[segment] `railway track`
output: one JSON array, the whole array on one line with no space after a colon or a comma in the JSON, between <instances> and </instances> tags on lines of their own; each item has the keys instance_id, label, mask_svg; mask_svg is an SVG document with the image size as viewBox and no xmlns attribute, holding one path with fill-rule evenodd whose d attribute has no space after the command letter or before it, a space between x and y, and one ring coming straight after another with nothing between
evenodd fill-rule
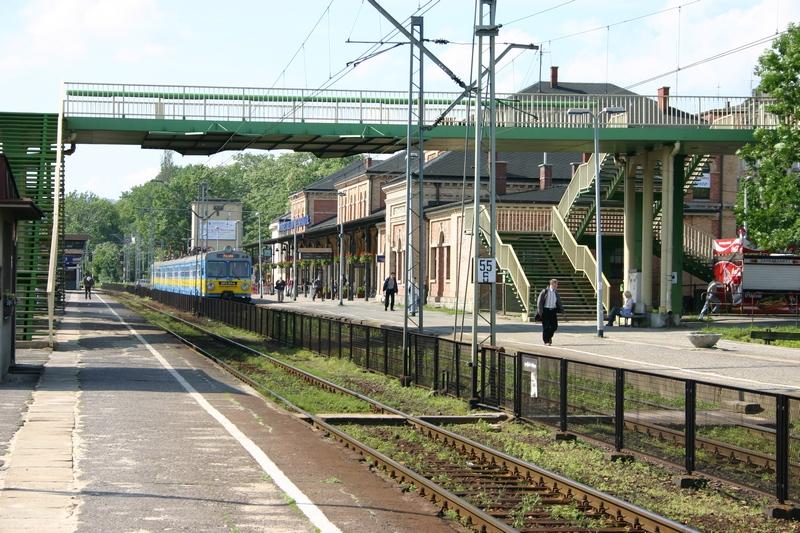
<instances>
[{"instance_id":1,"label":"railway track","mask_svg":"<svg viewBox=\"0 0 800 533\"><path fill-rule=\"evenodd\" d=\"M374 467L381 469L401 484L412 485L420 495L440 507L442 513L458 519L473 530L484 532L577 532L586 531L612 533L625 531L658 533L687 532L694 530L609 495L493 449L307 372L238 342L209 331L201 326L153 306L142 303L147 308L199 332L198 340L193 340L168 328L160 327L197 352L211 359L221 367L255 389L264 391L283 402L289 408L303 414L314 426L361 455ZM355 438L340 428L298 407L275 391L270 390L230 365L212 351L232 348L263 358L271 364L311 385L333 393L349 395L365 402L373 412L390 414L403 419L406 426L441 449L449 450L450 460L441 460L442 454L436 455L423 462L425 467L415 470ZM456 482L447 484L434 482L445 478ZM558 514L565 508L570 508L574 512Z\"/></svg>"}]
</instances>

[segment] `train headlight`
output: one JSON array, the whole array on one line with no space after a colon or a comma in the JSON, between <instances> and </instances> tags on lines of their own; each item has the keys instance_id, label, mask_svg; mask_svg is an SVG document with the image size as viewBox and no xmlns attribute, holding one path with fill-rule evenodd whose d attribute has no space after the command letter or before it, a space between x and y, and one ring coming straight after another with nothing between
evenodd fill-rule
<instances>
[{"instance_id":1,"label":"train headlight","mask_svg":"<svg viewBox=\"0 0 800 533\"><path fill-rule=\"evenodd\" d=\"M209 290L213 290L215 287L215 283L212 281L208 281L206 285L206 288Z\"/></svg>"},{"instance_id":2,"label":"train headlight","mask_svg":"<svg viewBox=\"0 0 800 533\"><path fill-rule=\"evenodd\" d=\"M246 291L250 289L250 284L245 282L241 284L241 289L244 291Z\"/></svg>"}]
</instances>

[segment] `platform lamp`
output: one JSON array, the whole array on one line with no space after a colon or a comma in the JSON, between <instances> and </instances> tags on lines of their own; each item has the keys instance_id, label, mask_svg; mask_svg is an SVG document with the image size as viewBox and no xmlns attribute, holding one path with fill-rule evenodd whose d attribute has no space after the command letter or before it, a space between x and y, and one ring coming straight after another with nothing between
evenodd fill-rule
<instances>
[{"instance_id":1,"label":"platform lamp","mask_svg":"<svg viewBox=\"0 0 800 533\"><path fill-rule=\"evenodd\" d=\"M338 289L339 293L339 306L343 305L344 274L344 206L341 207L339 218L339 285ZM340 198L346 197L346 193L340 191L336 194Z\"/></svg>"},{"instance_id":2,"label":"platform lamp","mask_svg":"<svg viewBox=\"0 0 800 533\"><path fill-rule=\"evenodd\" d=\"M624 107L612 106L607 106L594 113L588 108L569 108L566 113L573 116L582 115L588 115L592 118L595 167L595 210L596 260L597 264L596 273L596 293L597 337L603 337L603 316L602 251L601 216L600 190L599 131L599 120L601 114L612 115L625 112Z\"/></svg>"}]
</instances>

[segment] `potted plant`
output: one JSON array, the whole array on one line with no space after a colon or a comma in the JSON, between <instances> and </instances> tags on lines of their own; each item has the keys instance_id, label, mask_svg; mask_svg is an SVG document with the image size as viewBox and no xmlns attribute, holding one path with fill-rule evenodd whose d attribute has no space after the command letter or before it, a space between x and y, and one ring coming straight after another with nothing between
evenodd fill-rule
<instances>
[{"instance_id":1,"label":"potted plant","mask_svg":"<svg viewBox=\"0 0 800 533\"><path fill-rule=\"evenodd\" d=\"M359 255L360 262L366 264L371 263L373 260L374 255L370 253L366 253L360 256Z\"/></svg>"},{"instance_id":2,"label":"potted plant","mask_svg":"<svg viewBox=\"0 0 800 533\"><path fill-rule=\"evenodd\" d=\"M356 297L359 298L364 298L365 296L366 291L366 287L362 285L362 286L357 287L356 292Z\"/></svg>"}]
</instances>

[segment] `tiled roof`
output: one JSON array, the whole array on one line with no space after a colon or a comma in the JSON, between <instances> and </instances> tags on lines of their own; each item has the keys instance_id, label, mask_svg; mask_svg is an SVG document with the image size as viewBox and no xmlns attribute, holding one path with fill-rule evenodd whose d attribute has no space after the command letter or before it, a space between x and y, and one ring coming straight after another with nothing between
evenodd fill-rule
<instances>
[{"instance_id":1,"label":"tiled roof","mask_svg":"<svg viewBox=\"0 0 800 533\"><path fill-rule=\"evenodd\" d=\"M565 82L559 81L555 88L551 87L550 81L542 81L534 84L518 92L523 94L534 93L557 94L601 94L624 95L635 95L638 94L613 84L607 83L571 82Z\"/></svg>"},{"instance_id":2,"label":"tiled roof","mask_svg":"<svg viewBox=\"0 0 800 533\"><path fill-rule=\"evenodd\" d=\"M365 160L359 159L352 162L348 165L333 173L323 177L316 181L308 185L301 190L305 191L335 191L335 183L341 180L357 176L365 172Z\"/></svg>"}]
</instances>

